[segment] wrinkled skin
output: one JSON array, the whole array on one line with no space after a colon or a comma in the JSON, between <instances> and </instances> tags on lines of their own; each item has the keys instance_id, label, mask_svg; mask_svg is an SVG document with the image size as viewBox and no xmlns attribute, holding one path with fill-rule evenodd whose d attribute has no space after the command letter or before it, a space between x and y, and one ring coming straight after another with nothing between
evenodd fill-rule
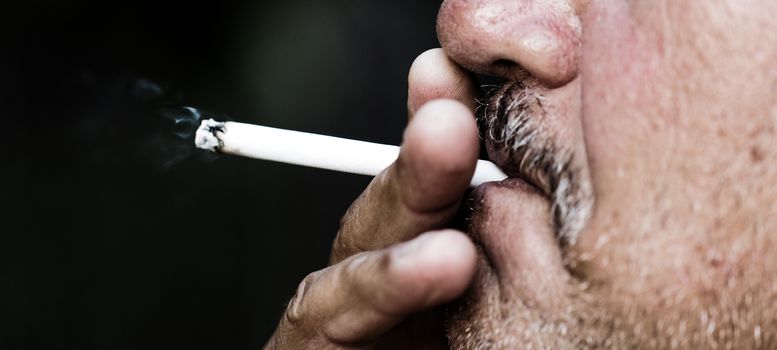
<instances>
[{"instance_id":1,"label":"wrinkled skin","mask_svg":"<svg viewBox=\"0 0 777 350\"><path fill-rule=\"evenodd\" d=\"M333 251L333 266L307 278L267 347L272 348L353 347L556 348L777 348L777 176L774 144L777 100L777 1L561 0L445 0L441 6L437 30L443 49L426 52L414 63L409 80L410 121L399 161L375 180L345 217ZM470 72L498 76L506 85L485 101L480 127L490 155L513 179L479 186L468 200L463 197L477 151L473 100L478 96ZM448 226L462 200L470 210L466 234L437 230ZM438 313L426 311L447 304L445 338Z\"/></svg>"}]
</instances>

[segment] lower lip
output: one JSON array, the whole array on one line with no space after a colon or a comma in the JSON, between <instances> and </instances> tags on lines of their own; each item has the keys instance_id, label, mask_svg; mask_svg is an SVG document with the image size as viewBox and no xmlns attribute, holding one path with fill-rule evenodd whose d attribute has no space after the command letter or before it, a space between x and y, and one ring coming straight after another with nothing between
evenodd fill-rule
<instances>
[{"instance_id":1,"label":"lower lip","mask_svg":"<svg viewBox=\"0 0 777 350\"><path fill-rule=\"evenodd\" d=\"M485 183L477 187L471 192L467 201L465 217L466 223L466 227L462 227L471 237L476 242L480 241L480 236L474 226L482 224L481 220L489 220L493 211L490 207L499 201L498 196L508 194L512 197L516 197L535 198L540 197L547 202L547 197L538 189L521 178L509 178L502 181ZM505 206L510 203L504 203ZM510 211L508 207L506 211Z\"/></svg>"}]
</instances>

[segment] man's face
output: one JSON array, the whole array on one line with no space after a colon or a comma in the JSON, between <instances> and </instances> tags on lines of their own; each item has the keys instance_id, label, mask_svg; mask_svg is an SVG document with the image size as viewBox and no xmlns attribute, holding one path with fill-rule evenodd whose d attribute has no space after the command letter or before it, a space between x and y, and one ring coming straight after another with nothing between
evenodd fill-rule
<instances>
[{"instance_id":1,"label":"man's face","mask_svg":"<svg viewBox=\"0 0 777 350\"><path fill-rule=\"evenodd\" d=\"M446 0L442 5L437 28L445 52L467 69L507 79L507 83L490 97L483 111L482 129L491 157L514 177L523 178L478 188L472 202L471 234L481 250L475 285L451 314L450 335L453 345L464 347L564 347L709 348L777 347L777 164L773 145L777 115L777 1L538 0Z\"/></svg>"}]
</instances>

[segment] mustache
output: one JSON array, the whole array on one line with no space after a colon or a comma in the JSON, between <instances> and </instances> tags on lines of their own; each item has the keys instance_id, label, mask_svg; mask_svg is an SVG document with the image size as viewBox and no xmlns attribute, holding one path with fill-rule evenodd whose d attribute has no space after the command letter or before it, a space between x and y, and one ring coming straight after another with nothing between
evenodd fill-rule
<instances>
[{"instance_id":1,"label":"mustache","mask_svg":"<svg viewBox=\"0 0 777 350\"><path fill-rule=\"evenodd\" d=\"M573 161L575 154L570 148L560 145L553 132L543 125L542 120L549 117L545 99L540 88L518 81L506 83L490 90L478 108L478 123L490 157L499 160L500 165L508 175L521 178L541 191L551 202L551 216L558 240L565 245L573 245L590 216L593 198L584 183L581 170L575 166Z\"/></svg>"}]
</instances>

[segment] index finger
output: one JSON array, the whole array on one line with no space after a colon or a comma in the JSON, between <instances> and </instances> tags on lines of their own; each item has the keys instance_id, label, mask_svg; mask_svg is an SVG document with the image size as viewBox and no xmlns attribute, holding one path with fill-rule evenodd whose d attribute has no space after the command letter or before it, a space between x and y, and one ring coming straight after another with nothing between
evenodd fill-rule
<instances>
[{"instance_id":1,"label":"index finger","mask_svg":"<svg viewBox=\"0 0 777 350\"><path fill-rule=\"evenodd\" d=\"M446 86L442 83L472 84L463 70L455 70L446 64L436 65L441 57L437 55L427 55L426 60L419 57L411 71L408 108L414 115L405 132L403 143L398 160L375 178L365 191L354 203L344 217L332 250L331 262L334 263L361 251L379 249L395 243L408 240L423 232L445 227L455 214L474 172L478 155L479 141L472 103L466 104L459 101L475 100L471 90ZM438 72L429 76L444 82L414 78L412 72L424 71L422 65L433 66L433 70L446 69L445 73ZM439 99L428 102L416 109L413 105L432 97L439 97L440 92L451 94L450 99Z\"/></svg>"},{"instance_id":2,"label":"index finger","mask_svg":"<svg viewBox=\"0 0 777 350\"><path fill-rule=\"evenodd\" d=\"M411 67L408 76L408 112L410 119L424 105L430 101L438 99L451 99L459 101L474 112L476 99L480 93L475 80L470 73L450 59L441 48L428 50L417 57Z\"/></svg>"}]
</instances>

